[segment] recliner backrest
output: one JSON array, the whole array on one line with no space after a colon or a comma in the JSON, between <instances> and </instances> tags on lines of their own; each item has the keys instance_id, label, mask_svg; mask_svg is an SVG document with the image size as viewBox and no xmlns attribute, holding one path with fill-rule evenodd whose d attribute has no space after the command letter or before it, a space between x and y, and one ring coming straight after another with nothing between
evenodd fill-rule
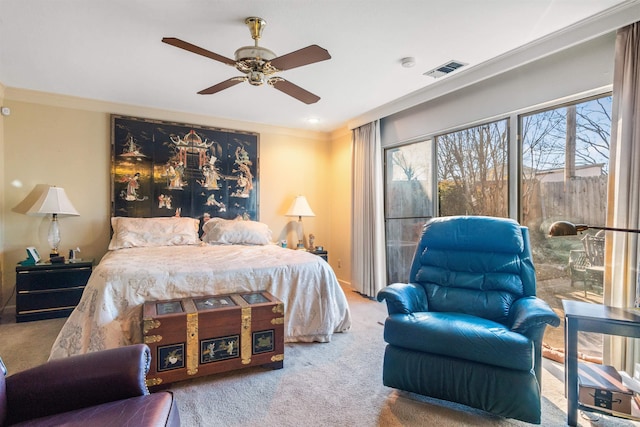
<instances>
[{"instance_id":1,"label":"recliner backrest","mask_svg":"<svg viewBox=\"0 0 640 427\"><path fill-rule=\"evenodd\" d=\"M422 285L426 291L429 311L462 312L505 324L512 302L524 296L534 296L536 291L535 271L530 252L528 229L511 219L481 216L455 216L434 218L426 224L412 264L410 282Z\"/></svg>"}]
</instances>

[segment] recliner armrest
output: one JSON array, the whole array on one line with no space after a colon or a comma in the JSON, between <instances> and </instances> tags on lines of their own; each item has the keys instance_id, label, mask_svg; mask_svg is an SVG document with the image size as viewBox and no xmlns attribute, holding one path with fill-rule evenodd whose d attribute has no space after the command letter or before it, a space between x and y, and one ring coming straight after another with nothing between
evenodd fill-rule
<instances>
[{"instance_id":1,"label":"recliner armrest","mask_svg":"<svg viewBox=\"0 0 640 427\"><path fill-rule=\"evenodd\" d=\"M428 311L428 304L425 290L422 286L415 284L394 283L380 290L377 295L377 300L381 302L386 299L388 314L394 314L398 313L405 314Z\"/></svg>"},{"instance_id":2,"label":"recliner armrest","mask_svg":"<svg viewBox=\"0 0 640 427\"><path fill-rule=\"evenodd\" d=\"M510 310L508 322L511 330L522 334L532 339L537 340L541 328L543 334L546 324L556 328L560 324L560 320L558 316L549 306L546 302L541 299L534 296L520 298L514 302Z\"/></svg>"},{"instance_id":3,"label":"recliner armrest","mask_svg":"<svg viewBox=\"0 0 640 427\"><path fill-rule=\"evenodd\" d=\"M149 394L145 381L150 361L150 350L146 344L138 344L49 361L42 365L6 377L7 413L7 420L9 424L123 399Z\"/></svg>"}]
</instances>

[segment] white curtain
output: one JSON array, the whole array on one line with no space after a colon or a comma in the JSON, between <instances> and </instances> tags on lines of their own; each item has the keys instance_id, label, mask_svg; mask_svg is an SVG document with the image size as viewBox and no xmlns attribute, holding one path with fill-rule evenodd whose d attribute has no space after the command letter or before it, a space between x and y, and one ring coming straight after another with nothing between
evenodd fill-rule
<instances>
[{"instance_id":1,"label":"white curtain","mask_svg":"<svg viewBox=\"0 0 640 427\"><path fill-rule=\"evenodd\" d=\"M639 22L618 30L615 53L613 92L610 170L608 193L607 225L614 227L638 229L640 225L640 129L637 125L640 121L640 29ZM630 307L639 306L638 262L640 258L638 250L638 234L621 232L609 232L606 245L607 267L605 278L604 304L618 307ZM605 341L604 356L605 362L633 374L634 361L639 361L640 347L637 340L606 336Z\"/></svg>"},{"instance_id":2,"label":"white curtain","mask_svg":"<svg viewBox=\"0 0 640 427\"><path fill-rule=\"evenodd\" d=\"M351 282L354 289L362 294L371 297L375 297L378 291L386 285L386 267L385 252L382 155L380 137L379 120L353 130L352 136L353 146L353 169L352 225L352 273Z\"/></svg>"}]
</instances>

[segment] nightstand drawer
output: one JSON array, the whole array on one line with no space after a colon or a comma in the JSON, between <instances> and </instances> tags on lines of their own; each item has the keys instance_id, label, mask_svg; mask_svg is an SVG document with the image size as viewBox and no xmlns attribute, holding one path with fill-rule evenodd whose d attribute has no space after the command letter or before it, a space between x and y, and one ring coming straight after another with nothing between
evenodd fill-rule
<instances>
[{"instance_id":1,"label":"nightstand drawer","mask_svg":"<svg viewBox=\"0 0 640 427\"><path fill-rule=\"evenodd\" d=\"M42 269L35 271L18 271L16 284L18 294L22 291L29 291L46 290L68 288L72 288L86 285L92 271L92 266L66 269Z\"/></svg>"},{"instance_id":2,"label":"nightstand drawer","mask_svg":"<svg viewBox=\"0 0 640 427\"><path fill-rule=\"evenodd\" d=\"M71 308L75 307L79 302L85 286L80 286L63 290L43 291L24 291L17 294L17 299L16 303L19 308L18 315L34 311L41 311L50 309Z\"/></svg>"},{"instance_id":3,"label":"nightstand drawer","mask_svg":"<svg viewBox=\"0 0 640 427\"><path fill-rule=\"evenodd\" d=\"M56 318L67 317L69 316L75 307L67 307L65 308L54 309L44 310L39 310L23 313L22 314L16 313L16 322L20 323L41 320Z\"/></svg>"}]
</instances>

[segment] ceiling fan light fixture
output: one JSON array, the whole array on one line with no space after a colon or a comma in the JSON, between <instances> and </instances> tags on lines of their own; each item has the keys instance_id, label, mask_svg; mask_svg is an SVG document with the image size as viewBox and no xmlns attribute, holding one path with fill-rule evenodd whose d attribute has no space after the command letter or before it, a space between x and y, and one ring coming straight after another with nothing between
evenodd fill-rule
<instances>
[{"instance_id":1,"label":"ceiling fan light fixture","mask_svg":"<svg viewBox=\"0 0 640 427\"><path fill-rule=\"evenodd\" d=\"M251 85L258 86L262 85L265 81L264 77L264 73L257 71L252 71L248 73L248 81Z\"/></svg>"},{"instance_id":2,"label":"ceiling fan light fixture","mask_svg":"<svg viewBox=\"0 0 640 427\"><path fill-rule=\"evenodd\" d=\"M276 54L270 50L266 48L258 46L245 46L240 48L235 51L235 60L240 61L250 59L254 60L256 59L261 60L265 62L271 61L272 59L276 58Z\"/></svg>"}]
</instances>

